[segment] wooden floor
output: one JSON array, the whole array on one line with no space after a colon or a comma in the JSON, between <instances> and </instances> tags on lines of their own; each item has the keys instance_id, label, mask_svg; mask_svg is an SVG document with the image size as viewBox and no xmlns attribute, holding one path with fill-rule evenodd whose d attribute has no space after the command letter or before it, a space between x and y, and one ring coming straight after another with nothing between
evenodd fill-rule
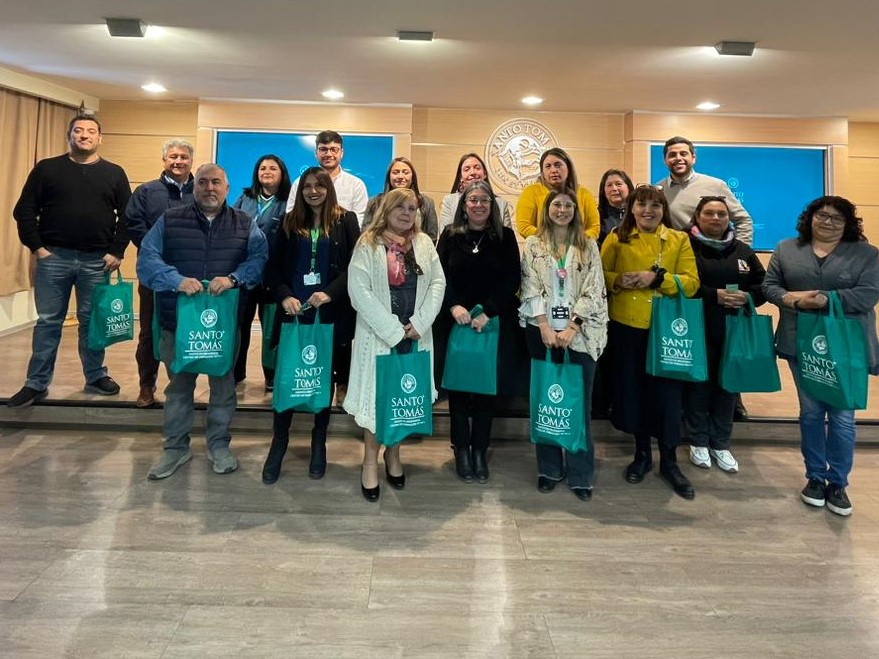
<instances>
[{"instance_id":1,"label":"wooden floor","mask_svg":"<svg viewBox=\"0 0 879 659\"><path fill-rule=\"evenodd\" d=\"M0 414L0 657L431 657L476 658L531 657L879 657L879 426L864 423L858 433L873 440L858 450L849 492L856 510L848 520L801 504L797 493L804 485L795 424L736 424L735 450L742 472L735 476L691 467L680 449L683 469L697 487L695 501L678 499L654 474L634 487L621 478L632 448L628 439L596 423L598 467L594 500L583 504L562 486L549 495L537 492L535 462L523 420L501 420L490 455L492 477L487 485L467 485L455 480L442 417L435 437L405 444L402 452L408 480L404 492L383 486L380 504L366 503L358 492L361 445L345 415L333 416L327 477L319 482L306 478L308 426L299 426L279 483L266 487L259 480L267 446L268 398L263 391L255 338L248 379L240 392L242 422L232 445L242 464L237 473L213 475L205 458L203 436L193 435L194 460L164 482L147 481L147 471L162 449L159 433L136 430L161 419L161 409L135 414L136 371L130 342L109 349L107 362L123 393L106 399L84 394L72 327L66 330L50 397L56 403ZM30 350L30 331L0 338L0 399L20 388ZM753 416L795 417L796 407L787 371L781 370L785 388L780 394L745 398ZM64 405L102 404L121 430L64 426ZM876 386L861 420L879 418ZM206 381L197 392L206 402ZM41 430L41 418L56 426Z\"/></svg>"},{"instance_id":2,"label":"wooden floor","mask_svg":"<svg viewBox=\"0 0 879 659\"><path fill-rule=\"evenodd\" d=\"M322 481L308 480L306 440L296 439L278 484L264 487L259 478L267 438L237 435L232 443L242 465L233 475L215 476L204 457L203 438L194 438L195 459L166 481L148 482L145 474L161 448L156 434L45 432L4 429L0 433L0 652L2 657L617 657L873 657L879 652L879 450L859 450L850 490L855 512L848 520L799 502L802 466L795 447L746 445L736 451L743 470L735 476L683 466L698 490L694 502L678 498L653 474L640 485L625 484L621 475L631 449L625 444L599 441L595 498L583 504L562 486L550 494L538 493L532 448L522 441L496 441L490 453L491 479L487 485L466 485L454 479L450 451L443 441L415 442L402 447L408 485L399 493L383 485L380 504L369 504L359 494L360 442L350 437L329 439L330 468Z\"/></svg>"}]
</instances>

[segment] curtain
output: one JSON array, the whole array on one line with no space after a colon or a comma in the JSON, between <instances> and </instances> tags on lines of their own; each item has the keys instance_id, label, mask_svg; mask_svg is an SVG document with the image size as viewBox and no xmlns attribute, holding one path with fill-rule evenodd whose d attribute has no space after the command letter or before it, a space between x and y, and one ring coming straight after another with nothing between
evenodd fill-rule
<instances>
[{"instance_id":1,"label":"curtain","mask_svg":"<svg viewBox=\"0 0 879 659\"><path fill-rule=\"evenodd\" d=\"M19 242L16 222L11 214L28 174L35 163L39 101L34 98L0 88L0 161L3 165L0 169L0 297L30 288L30 251Z\"/></svg>"}]
</instances>

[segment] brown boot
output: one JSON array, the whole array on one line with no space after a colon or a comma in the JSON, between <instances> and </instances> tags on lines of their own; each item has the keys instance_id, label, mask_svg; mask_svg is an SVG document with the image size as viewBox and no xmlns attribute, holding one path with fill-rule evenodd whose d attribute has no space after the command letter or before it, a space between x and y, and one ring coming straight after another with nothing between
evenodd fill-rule
<instances>
[{"instance_id":1,"label":"brown boot","mask_svg":"<svg viewBox=\"0 0 879 659\"><path fill-rule=\"evenodd\" d=\"M150 407L155 404L155 396L154 396L156 388L153 386L141 386L139 395L135 403L137 408L145 408Z\"/></svg>"}]
</instances>

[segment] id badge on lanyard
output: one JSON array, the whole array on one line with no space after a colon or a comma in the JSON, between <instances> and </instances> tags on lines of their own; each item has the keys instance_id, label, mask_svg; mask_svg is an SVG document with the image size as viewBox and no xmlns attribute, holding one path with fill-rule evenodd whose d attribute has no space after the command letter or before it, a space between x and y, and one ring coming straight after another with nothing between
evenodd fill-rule
<instances>
[{"instance_id":1,"label":"id badge on lanyard","mask_svg":"<svg viewBox=\"0 0 879 659\"><path fill-rule=\"evenodd\" d=\"M311 255L310 272L303 276L303 284L306 286L315 286L321 283L320 273L316 271L316 256L319 237L319 231L316 229L311 229L310 233L311 237Z\"/></svg>"}]
</instances>

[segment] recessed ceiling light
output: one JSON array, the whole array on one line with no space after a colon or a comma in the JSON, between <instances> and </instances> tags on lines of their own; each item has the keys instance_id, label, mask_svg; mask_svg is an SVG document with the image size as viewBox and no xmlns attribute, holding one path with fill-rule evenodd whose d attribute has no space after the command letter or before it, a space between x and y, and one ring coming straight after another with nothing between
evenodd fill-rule
<instances>
[{"instance_id":1,"label":"recessed ceiling light","mask_svg":"<svg viewBox=\"0 0 879 659\"><path fill-rule=\"evenodd\" d=\"M523 98L522 97L521 102L526 105L535 106L540 104L544 101L541 97L535 96L527 96Z\"/></svg>"},{"instance_id":2,"label":"recessed ceiling light","mask_svg":"<svg viewBox=\"0 0 879 659\"><path fill-rule=\"evenodd\" d=\"M344 93L338 90L333 89L329 89L322 92L322 96L327 99L332 100L338 100L344 97Z\"/></svg>"},{"instance_id":3,"label":"recessed ceiling light","mask_svg":"<svg viewBox=\"0 0 879 659\"><path fill-rule=\"evenodd\" d=\"M160 84L155 82L151 82L141 86L142 89L148 92L155 93L160 93L168 91L164 86Z\"/></svg>"},{"instance_id":4,"label":"recessed ceiling light","mask_svg":"<svg viewBox=\"0 0 879 659\"><path fill-rule=\"evenodd\" d=\"M708 111L717 109L721 106L717 103L709 101L700 103L696 107L697 109L702 110Z\"/></svg>"},{"instance_id":5,"label":"recessed ceiling light","mask_svg":"<svg viewBox=\"0 0 879 659\"><path fill-rule=\"evenodd\" d=\"M104 18L110 36L117 37L132 37L141 38L145 36L147 26L138 18Z\"/></svg>"},{"instance_id":6,"label":"recessed ceiling light","mask_svg":"<svg viewBox=\"0 0 879 659\"><path fill-rule=\"evenodd\" d=\"M431 42L434 38L434 33L431 31L400 30L397 33L398 40L403 41L410 41Z\"/></svg>"},{"instance_id":7,"label":"recessed ceiling light","mask_svg":"<svg viewBox=\"0 0 879 659\"><path fill-rule=\"evenodd\" d=\"M739 41L720 41L714 46L718 54L732 56L752 56L757 42Z\"/></svg>"}]
</instances>

